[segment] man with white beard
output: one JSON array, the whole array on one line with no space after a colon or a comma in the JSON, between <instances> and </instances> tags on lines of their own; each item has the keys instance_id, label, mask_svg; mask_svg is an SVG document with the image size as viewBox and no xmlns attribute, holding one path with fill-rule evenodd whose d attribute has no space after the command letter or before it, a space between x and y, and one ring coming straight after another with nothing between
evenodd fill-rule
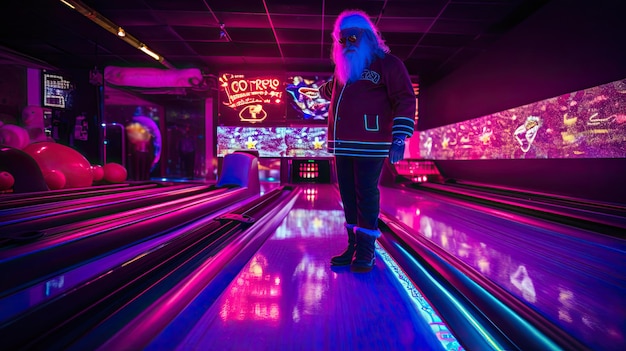
<instances>
[{"instance_id":1,"label":"man with white beard","mask_svg":"<svg viewBox=\"0 0 626 351\"><path fill-rule=\"evenodd\" d=\"M410 137L414 130L415 97L409 75L402 61L389 53L389 49L366 13L360 10L346 10L341 13L334 24L332 58L335 65L334 79L320 87L320 94L331 101L329 112L328 145L329 152L334 153L339 188L344 207L348 240L348 246L345 251L331 259L332 266L350 266L353 272L367 272L373 269L375 258L375 240L382 234L378 228L378 219L380 208L380 196L378 185L384 161L388 156L392 164L403 159L405 138Z\"/></svg>"}]
</instances>

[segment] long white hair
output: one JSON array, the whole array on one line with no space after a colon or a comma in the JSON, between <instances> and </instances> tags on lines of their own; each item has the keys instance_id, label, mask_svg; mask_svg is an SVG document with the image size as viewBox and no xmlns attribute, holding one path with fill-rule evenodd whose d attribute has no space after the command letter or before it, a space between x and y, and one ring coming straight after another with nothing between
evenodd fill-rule
<instances>
[{"instance_id":1,"label":"long white hair","mask_svg":"<svg viewBox=\"0 0 626 351\"><path fill-rule=\"evenodd\" d=\"M345 10L340 14L335 22L332 37L333 35L332 59L335 64L335 76L341 84L351 83L359 79L364 69L367 68L376 57L384 57L385 53L391 52L389 48L385 43L380 34L365 12L361 10ZM346 52L344 46L339 44L340 32L346 28L360 28L364 30L358 50L355 52Z\"/></svg>"}]
</instances>

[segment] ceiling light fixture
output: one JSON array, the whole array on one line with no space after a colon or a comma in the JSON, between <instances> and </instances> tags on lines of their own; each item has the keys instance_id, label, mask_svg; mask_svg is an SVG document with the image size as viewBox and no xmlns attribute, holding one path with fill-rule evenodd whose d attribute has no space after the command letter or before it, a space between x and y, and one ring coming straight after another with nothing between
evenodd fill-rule
<instances>
[{"instance_id":1,"label":"ceiling light fixture","mask_svg":"<svg viewBox=\"0 0 626 351\"><path fill-rule=\"evenodd\" d=\"M75 9L75 6L71 4L64 0L60 0L62 3L73 9Z\"/></svg>"},{"instance_id":2,"label":"ceiling light fixture","mask_svg":"<svg viewBox=\"0 0 626 351\"><path fill-rule=\"evenodd\" d=\"M128 33L118 25L81 2L80 0L59 0L64 4L80 13L106 30L112 33L122 40L134 47L137 48L161 63L168 68L175 68L162 56L147 48L148 47L138 39Z\"/></svg>"}]
</instances>

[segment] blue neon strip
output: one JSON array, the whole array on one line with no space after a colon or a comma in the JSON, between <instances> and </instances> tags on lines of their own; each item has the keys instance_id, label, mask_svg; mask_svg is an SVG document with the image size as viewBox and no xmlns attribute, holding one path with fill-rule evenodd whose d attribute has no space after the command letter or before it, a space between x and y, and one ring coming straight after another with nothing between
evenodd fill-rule
<instances>
[{"instance_id":1,"label":"blue neon strip","mask_svg":"<svg viewBox=\"0 0 626 351\"><path fill-rule=\"evenodd\" d=\"M378 254L394 274L393 274L409 297L415 308L420 314L429 324L431 328L445 350L465 351L456 338L442 319L428 302L420 291L413 283L386 250L376 242L376 250Z\"/></svg>"}]
</instances>

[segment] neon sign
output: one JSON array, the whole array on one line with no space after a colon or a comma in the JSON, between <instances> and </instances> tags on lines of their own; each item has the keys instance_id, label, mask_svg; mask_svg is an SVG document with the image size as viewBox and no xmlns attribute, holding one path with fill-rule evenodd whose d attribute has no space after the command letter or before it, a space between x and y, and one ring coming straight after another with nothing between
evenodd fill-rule
<instances>
[{"instance_id":1,"label":"neon sign","mask_svg":"<svg viewBox=\"0 0 626 351\"><path fill-rule=\"evenodd\" d=\"M267 77L247 77L242 74L232 74L226 73L219 76L221 108L220 115L221 123L225 124L238 123L260 123L267 119L275 121L284 119L283 102L283 97L282 80L277 78Z\"/></svg>"}]
</instances>

